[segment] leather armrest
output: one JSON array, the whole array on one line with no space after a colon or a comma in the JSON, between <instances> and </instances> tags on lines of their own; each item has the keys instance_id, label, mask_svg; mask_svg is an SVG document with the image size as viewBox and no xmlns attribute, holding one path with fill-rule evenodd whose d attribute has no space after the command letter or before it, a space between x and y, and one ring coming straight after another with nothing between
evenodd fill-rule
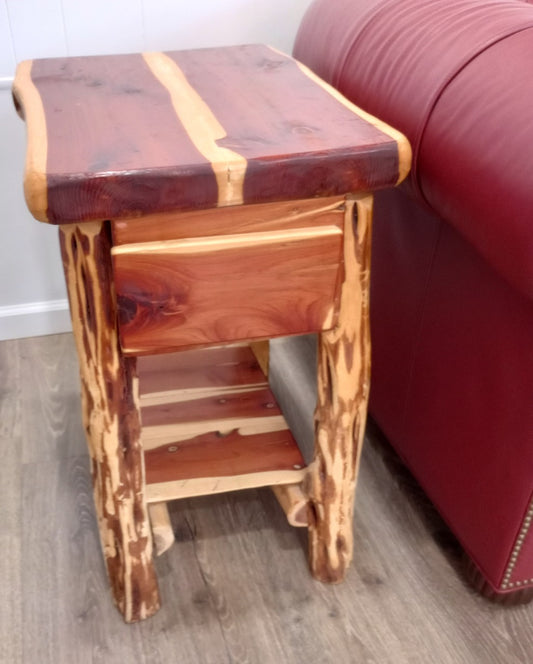
<instances>
[{"instance_id":1,"label":"leather armrest","mask_svg":"<svg viewBox=\"0 0 533 664\"><path fill-rule=\"evenodd\" d=\"M349 0L316 0L305 16L296 40L294 55L327 79L352 101L405 133L413 148L413 166L409 185L416 196L458 229L501 274L528 296L533 298L533 222L533 177L531 173L531 148L533 136L533 78L529 75L533 52L533 5L517 0L366 0L355 3Z\"/></svg>"}]
</instances>

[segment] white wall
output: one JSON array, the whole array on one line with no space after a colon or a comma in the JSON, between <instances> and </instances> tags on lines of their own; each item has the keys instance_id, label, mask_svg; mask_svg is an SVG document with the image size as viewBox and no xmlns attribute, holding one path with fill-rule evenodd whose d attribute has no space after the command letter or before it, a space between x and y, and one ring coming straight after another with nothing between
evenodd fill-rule
<instances>
[{"instance_id":1,"label":"white wall","mask_svg":"<svg viewBox=\"0 0 533 664\"><path fill-rule=\"evenodd\" d=\"M259 42L267 43L290 53L298 25L311 0L0 0L0 339L46 334L67 330L70 326L57 241L57 229L34 221L26 209L22 192L22 180L25 146L24 125L13 110L10 88L17 61L33 58L174 49Z\"/></svg>"}]
</instances>

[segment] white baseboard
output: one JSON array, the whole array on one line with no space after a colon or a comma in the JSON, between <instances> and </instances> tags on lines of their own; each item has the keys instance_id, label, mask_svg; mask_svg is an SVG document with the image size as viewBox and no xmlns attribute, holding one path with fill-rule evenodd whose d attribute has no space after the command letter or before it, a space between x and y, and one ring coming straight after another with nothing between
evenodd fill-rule
<instances>
[{"instance_id":1,"label":"white baseboard","mask_svg":"<svg viewBox=\"0 0 533 664\"><path fill-rule=\"evenodd\" d=\"M12 86L14 78L15 77L0 77L0 90L10 90Z\"/></svg>"},{"instance_id":2,"label":"white baseboard","mask_svg":"<svg viewBox=\"0 0 533 664\"><path fill-rule=\"evenodd\" d=\"M64 299L30 303L8 306L0 306L0 340L4 340L48 335L72 331L68 305L68 301Z\"/></svg>"}]
</instances>

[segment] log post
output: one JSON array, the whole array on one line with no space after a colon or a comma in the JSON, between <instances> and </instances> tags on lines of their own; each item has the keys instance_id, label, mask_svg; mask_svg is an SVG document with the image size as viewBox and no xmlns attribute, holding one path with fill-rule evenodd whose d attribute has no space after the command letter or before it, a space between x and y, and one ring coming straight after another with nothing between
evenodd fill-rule
<instances>
[{"instance_id":1,"label":"log post","mask_svg":"<svg viewBox=\"0 0 533 664\"><path fill-rule=\"evenodd\" d=\"M309 510L309 541L310 563L313 576L319 580L333 583L342 581L353 554L353 505L358 467L365 429L370 377L369 286L372 197L346 201L344 232L344 279L342 285L338 323L334 329L319 334L318 363L318 396L315 414L315 452L306 481L306 489L310 499Z\"/></svg>"},{"instance_id":2,"label":"log post","mask_svg":"<svg viewBox=\"0 0 533 664\"><path fill-rule=\"evenodd\" d=\"M140 439L140 419L138 403L138 381L136 375L136 360L123 357L120 350L116 325L115 300L110 262L110 238L108 224L95 222L60 226L60 241L74 334L79 358L82 392L82 414L91 460L93 487L101 541L114 601L127 622L134 622L154 614L159 608L158 588L152 561L152 539L144 496L144 465Z\"/></svg>"}]
</instances>

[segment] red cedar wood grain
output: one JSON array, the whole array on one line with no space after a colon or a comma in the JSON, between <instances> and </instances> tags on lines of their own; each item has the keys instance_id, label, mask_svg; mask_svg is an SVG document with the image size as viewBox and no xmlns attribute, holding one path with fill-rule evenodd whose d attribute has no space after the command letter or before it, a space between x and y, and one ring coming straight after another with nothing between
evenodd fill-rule
<instances>
[{"instance_id":1,"label":"red cedar wood grain","mask_svg":"<svg viewBox=\"0 0 533 664\"><path fill-rule=\"evenodd\" d=\"M255 358L247 346L229 346L231 347L212 348L200 350L182 351L178 353L141 357L137 360L140 383L140 397L155 393L198 388L213 388L229 386L239 387L257 385L267 386L265 378Z\"/></svg>"},{"instance_id":2,"label":"red cedar wood grain","mask_svg":"<svg viewBox=\"0 0 533 664\"><path fill-rule=\"evenodd\" d=\"M168 91L149 69L141 54L34 60L30 76L42 99L47 129L48 149L46 173L48 207L44 217L52 223L123 218L180 209L208 208L217 205L217 187L211 164L201 155L177 117ZM265 202L366 191L397 183L399 168L397 141L356 115L303 73L293 60L261 45L174 52L167 54L183 71L227 132L220 144L249 160L244 181L244 203ZM23 81L15 82L16 100L23 113L26 97ZM29 135L30 150L42 139Z\"/></svg>"},{"instance_id":3,"label":"red cedar wood grain","mask_svg":"<svg viewBox=\"0 0 533 664\"><path fill-rule=\"evenodd\" d=\"M195 398L185 401L172 402L159 406L142 406L143 426L153 427L191 422L205 422L208 428L210 421L238 418L253 427L254 418L276 417L281 414L274 396L266 384L256 390L242 394L237 393L238 388L257 383L259 376L266 381L249 346L238 346L187 351L168 356L168 372L158 373L163 358L159 356L147 356L139 360L139 375L142 392L146 378L151 378L150 392L185 390L199 386L216 388L235 387L236 392L224 392L223 397ZM184 441L180 440L175 445L167 444L144 452L147 484L202 477L221 477L277 470L293 470L295 466L303 467L305 462L288 428L278 431L242 436L237 429L230 431L209 431ZM193 368L196 364L200 368L200 380L196 377ZM208 373L210 365L218 370L213 374ZM225 384L220 381L221 375L227 380ZM169 382L168 377L173 376L173 382Z\"/></svg>"},{"instance_id":4,"label":"red cedar wood grain","mask_svg":"<svg viewBox=\"0 0 533 664\"><path fill-rule=\"evenodd\" d=\"M319 225L326 226L336 226L342 230L343 224L344 196L328 198L309 199L243 206L234 206L208 211L203 210L183 212L161 213L137 219L118 220L112 223L113 242L114 246L134 243L173 240L191 237L203 237L252 232L278 231Z\"/></svg>"},{"instance_id":5,"label":"red cedar wood grain","mask_svg":"<svg viewBox=\"0 0 533 664\"><path fill-rule=\"evenodd\" d=\"M250 203L371 191L381 186L396 184L399 170L397 143L387 135L343 106L303 73L292 59L262 45L247 45L234 48L217 48L167 53L178 65L194 88L213 110L228 135L218 143L241 154L248 162L244 185L244 203Z\"/></svg>"},{"instance_id":6,"label":"red cedar wood grain","mask_svg":"<svg viewBox=\"0 0 533 664\"><path fill-rule=\"evenodd\" d=\"M333 314L338 293L338 268L342 259L342 233L328 236L262 245L243 246L222 250L183 254L159 253L117 254L113 258L121 343L124 353L137 355L164 352L181 347L307 333L331 327L334 323Z\"/></svg>"},{"instance_id":7,"label":"red cedar wood grain","mask_svg":"<svg viewBox=\"0 0 533 664\"><path fill-rule=\"evenodd\" d=\"M208 432L185 441L180 441L174 446L168 444L145 452L146 476L147 485L193 478L235 476L279 470L293 470L295 466L304 467L303 459L290 431L286 430L243 436L236 429L227 434L222 434L218 431Z\"/></svg>"},{"instance_id":8,"label":"red cedar wood grain","mask_svg":"<svg viewBox=\"0 0 533 664\"><path fill-rule=\"evenodd\" d=\"M142 421L144 427L173 424L195 421L212 420L218 420L222 418L249 418L282 415L280 410L271 391L267 388L241 393L226 393L222 396L215 396L176 403L171 405L165 404L142 407Z\"/></svg>"}]
</instances>

